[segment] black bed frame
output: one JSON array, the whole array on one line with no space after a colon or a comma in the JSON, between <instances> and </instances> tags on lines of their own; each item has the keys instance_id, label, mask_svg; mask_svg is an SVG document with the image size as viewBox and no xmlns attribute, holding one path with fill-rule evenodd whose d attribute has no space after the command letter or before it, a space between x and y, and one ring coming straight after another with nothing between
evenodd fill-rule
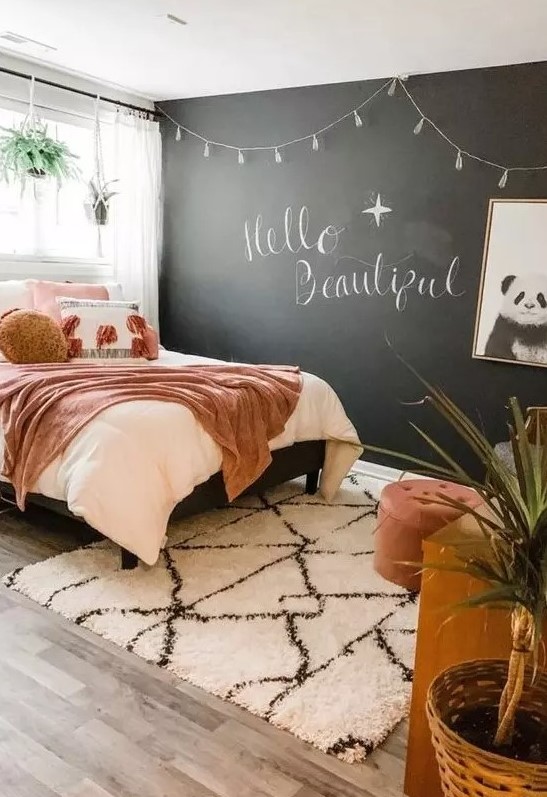
<instances>
[{"instance_id":1,"label":"black bed frame","mask_svg":"<svg viewBox=\"0 0 547 797\"><path fill-rule=\"evenodd\" d=\"M323 466L325 453L325 440L300 442L272 452L272 462L263 474L243 494L259 494L270 488L289 480L305 475L306 479L305 489L307 494L313 494L317 491L320 472ZM202 484L197 486L189 496L175 506L170 519L175 520L212 509L229 503L225 490L222 473L218 472ZM28 502L82 522L84 521L71 513L65 502L49 498L36 493L31 493L26 497ZM121 546L121 569L132 569L138 566L138 556ZM14 493L10 485L1 483L2 494L13 498Z\"/></svg>"}]
</instances>

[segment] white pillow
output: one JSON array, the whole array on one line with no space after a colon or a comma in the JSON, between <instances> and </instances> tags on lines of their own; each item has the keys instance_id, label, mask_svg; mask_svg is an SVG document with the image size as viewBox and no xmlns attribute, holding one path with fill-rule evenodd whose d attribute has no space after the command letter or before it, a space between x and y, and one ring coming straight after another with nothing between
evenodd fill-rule
<instances>
[{"instance_id":1,"label":"white pillow","mask_svg":"<svg viewBox=\"0 0 547 797\"><path fill-rule=\"evenodd\" d=\"M111 301L125 301L125 298L123 294L123 290L121 284L114 282L108 282L104 284L108 292L110 302Z\"/></svg>"},{"instance_id":2,"label":"white pillow","mask_svg":"<svg viewBox=\"0 0 547 797\"><path fill-rule=\"evenodd\" d=\"M16 309L33 309L33 294L31 286L26 280L0 280L0 316L9 310Z\"/></svg>"},{"instance_id":3,"label":"white pillow","mask_svg":"<svg viewBox=\"0 0 547 797\"><path fill-rule=\"evenodd\" d=\"M143 339L143 334L146 329L146 322L139 314L139 306L137 302L76 299L65 297L57 297L61 318L61 325L69 342L69 357L79 361L88 360L113 363L146 361L148 351Z\"/></svg>"},{"instance_id":4,"label":"white pillow","mask_svg":"<svg viewBox=\"0 0 547 797\"><path fill-rule=\"evenodd\" d=\"M13 309L33 309L33 294L31 286L26 280L0 280L0 317L5 313ZM0 362L6 362L5 356L0 352Z\"/></svg>"}]
</instances>

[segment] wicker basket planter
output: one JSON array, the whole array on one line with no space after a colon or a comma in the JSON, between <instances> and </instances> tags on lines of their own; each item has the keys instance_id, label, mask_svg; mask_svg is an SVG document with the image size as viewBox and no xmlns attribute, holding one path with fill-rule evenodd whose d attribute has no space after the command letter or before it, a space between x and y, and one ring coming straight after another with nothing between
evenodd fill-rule
<instances>
[{"instance_id":1,"label":"wicker basket planter","mask_svg":"<svg viewBox=\"0 0 547 797\"><path fill-rule=\"evenodd\" d=\"M522 762L483 750L469 743L450 728L452 722L462 709L480 706L497 706L507 677L508 661L491 659L466 662L448 669L435 678L429 689L426 708L443 789L444 797L547 797L547 765ZM531 686L531 671L527 671L526 685L520 704L522 708L540 721L543 725L547 724L547 672L540 670Z\"/></svg>"}]
</instances>

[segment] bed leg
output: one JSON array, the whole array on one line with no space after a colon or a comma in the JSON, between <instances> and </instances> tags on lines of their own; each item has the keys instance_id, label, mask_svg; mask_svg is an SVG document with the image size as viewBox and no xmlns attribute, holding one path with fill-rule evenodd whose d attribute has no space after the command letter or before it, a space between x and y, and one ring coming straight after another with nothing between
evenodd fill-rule
<instances>
[{"instance_id":1,"label":"bed leg","mask_svg":"<svg viewBox=\"0 0 547 797\"><path fill-rule=\"evenodd\" d=\"M138 565L138 557L133 553L122 547L121 548L121 570L128 570L135 569Z\"/></svg>"},{"instance_id":2,"label":"bed leg","mask_svg":"<svg viewBox=\"0 0 547 797\"><path fill-rule=\"evenodd\" d=\"M306 475L305 492L310 495L317 493L320 471L321 470L317 470L311 472Z\"/></svg>"}]
</instances>

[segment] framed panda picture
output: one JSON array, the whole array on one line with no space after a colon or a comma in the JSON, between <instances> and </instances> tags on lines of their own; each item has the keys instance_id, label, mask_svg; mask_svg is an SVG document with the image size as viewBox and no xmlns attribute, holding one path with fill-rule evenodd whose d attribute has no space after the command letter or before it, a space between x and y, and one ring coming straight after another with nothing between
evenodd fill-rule
<instances>
[{"instance_id":1,"label":"framed panda picture","mask_svg":"<svg viewBox=\"0 0 547 797\"><path fill-rule=\"evenodd\" d=\"M504 362L547 367L547 200L490 199L474 337L473 356Z\"/></svg>"}]
</instances>

